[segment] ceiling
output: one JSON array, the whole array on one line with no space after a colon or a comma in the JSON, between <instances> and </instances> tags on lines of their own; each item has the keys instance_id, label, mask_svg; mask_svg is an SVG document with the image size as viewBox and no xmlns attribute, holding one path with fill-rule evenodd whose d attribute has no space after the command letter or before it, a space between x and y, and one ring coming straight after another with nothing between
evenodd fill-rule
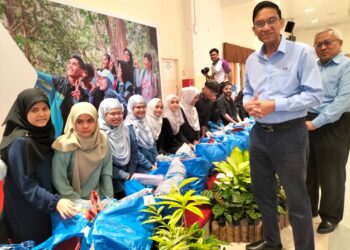
<instances>
[{"instance_id":1,"label":"ceiling","mask_svg":"<svg viewBox=\"0 0 350 250\"><path fill-rule=\"evenodd\" d=\"M310 29L328 26L332 26L342 24L350 24L350 0L282 0L278 1L273 1L281 5L282 14L285 20L289 21L293 20L295 23L294 30L301 30ZM221 7L227 9L233 9L239 5L246 4L250 3L253 7L255 3L260 1L258 0L221 0ZM306 10L309 9L309 12ZM314 21L317 19L317 22Z\"/></svg>"}]
</instances>

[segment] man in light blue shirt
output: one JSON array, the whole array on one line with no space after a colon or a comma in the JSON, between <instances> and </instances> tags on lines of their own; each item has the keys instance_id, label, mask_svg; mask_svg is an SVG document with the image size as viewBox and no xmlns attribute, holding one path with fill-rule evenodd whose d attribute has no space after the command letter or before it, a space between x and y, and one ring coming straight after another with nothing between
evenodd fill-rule
<instances>
[{"instance_id":1,"label":"man in light blue shirt","mask_svg":"<svg viewBox=\"0 0 350 250\"><path fill-rule=\"evenodd\" d=\"M309 131L310 147L310 155L308 165L307 185L312 207L312 211L314 216L320 215L322 221L316 232L323 234L332 232L343 217L345 189L346 167L349 152L350 138L350 61L341 51L342 42L342 36L340 31L333 29L327 29L320 32L315 35L314 45L316 53L319 58L318 64L321 72L323 82L324 94L324 98L322 103L310 109L308 115L306 124ZM321 187L322 192L319 207L319 187Z\"/></svg>"},{"instance_id":2,"label":"man in light blue shirt","mask_svg":"<svg viewBox=\"0 0 350 250\"><path fill-rule=\"evenodd\" d=\"M257 120L250 133L250 161L253 195L262 214L263 228L263 240L247 245L246 249L250 250L265 249L282 249L279 231L276 188L277 184L276 173L287 195L289 216L293 232L295 250L314 250L314 238L310 200L308 196L306 185L306 174L309 145L308 144L308 133L305 123L305 117L309 108L320 104L323 96L321 78L313 49L303 44L288 41L281 37L280 32L284 26L284 21L281 16L281 11L277 5L268 1L263 1L256 5L253 12L253 30L255 34L263 44L262 48L250 56L246 63L246 79L244 91L244 106L247 112Z\"/></svg>"}]
</instances>

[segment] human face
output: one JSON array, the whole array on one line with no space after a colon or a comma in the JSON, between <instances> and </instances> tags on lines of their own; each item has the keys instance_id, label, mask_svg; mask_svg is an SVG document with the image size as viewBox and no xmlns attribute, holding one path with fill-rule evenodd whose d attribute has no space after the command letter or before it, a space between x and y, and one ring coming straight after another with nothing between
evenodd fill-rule
<instances>
[{"instance_id":1,"label":"human face","mask_svg":"<svg viewBox=\"0 0 350 250\"><path fill-rule=\"evenodd\" d=\"M161 116L163 112L163 105L161 101L159 101L156 105L154 109L154 115L159 118Z\"/></svg>"},{"instance_id":2,"label":"human face","mask_svg":"<svg viewBox=\"0 0 350 250\"><path fill-rule=\"evenodd\" d=\"M204 86L203 91L204 94L206 98L212 99L213 98L216 96L216 92L215 92L208 88L209 87Z\"/></svg>"},{"instance_id":3,"label":"human face","mask_svg":"<svg viewBox=\"0 0 350 250\"><path fill-rule=\"evenodd\" d=\"M224 96L229 97L231 97L232 93L232 85L225 85L224 90L223 88L223 92Z\"/></svg>"},{"instance_id":4,"label":"human face","mask_svg":"<svg viewBox=\"0 0 350 250\"><path fill-rule=\"evenodd\" d=\"M81 68L79 64L79 61L75 58L71 58L68 63L67 68L67 75L70 77L76 78L80 78L83 74L83 70Z\"/></svg>"},{"instance_id":5,"label":"human face","mask_svg":"<svg viewBox=\"0 0 350 250\"><path fill-rule=\"evenodd\" d=\"M124 51L123 55L124 59L124 61L129 62L130 60L130 55L128 51Z\"/></svg>"},{"instance_id":6,"label":"human face","mask_svg":"<svg viewBox=\"0 0 350 250\"><path fill-rule=\"evenodd\" d=\"M141 119L145 117L146 111L146 104L144 103L138 103L140 104L136 104L133 108L133 112L135 117L139 119Z\"/></svg>"},{"instance_id":7,"label":"human face","mask_svg":"<svg viewBox=\"0 0 350 250\"><path fill-rule=\"evenodd\" d=\"M47 124L50 118L50 110L46 102L41 101L36 103L30 108L30 109L27 114L27 121L32 125L36 127L45 127Z\"/></svg>"},{"instance_id":8,"label":"human face","mask_svg":"<svg viewBox=\"0 0 350 250\"><path fill-rule=\"evenodd\" d=\"M108 85L107 80L106 78L102 77L100 77L99 80L99 87L101 91L103 91L107 90Z\"/></svg>"},{"instance_id":9,"label":"human face","mask_svg":"<svg viewBox=\"0 0 350 250\"><path fill-rule=\"evenodd\" d=\"M280 32L284 25L284 20L279 18L277 11L273 8L263 8L263 9L259 11L254 20L254 25L252 28L253 31L260 41L264 43L265 46L275 46L279 44L280 38Z\"/></svg>"},{"instance_id":10,"label":"human face","mask_svg":"<svg viewBox=\"0 0 350 250\"><path fill-rule=\"evenodd\" d=\"M342 41L337 38L332 31L328 31L318 34L315 38L314 45L316 53L322 63L326 63L329 61L341 52Z\"/></svg>"},{"instance_id":11,"label":"human face","mask_svg":"<svg viewBox=\"0 0 350 250\"><path fill-rule=\"evenodd\" d=\"M102 67L105 69L109 69L109 65L110 61L107 56L104 55L102 59Z\"/></svg>"},{"instance_id":12,"label":"human face","mask_svg":"<svg viewBox=\"0 0 350 250\"><path fill-rule=\"evenodd\" d=\"M217 52L213 51L214 52L210 53L210 57L213 62L217 62L219 60L219 56Z\"/></svg>"},{"instance_id":13,"label":"human face","mask_svg":"<svg viewBox=\"0 0 350 250\"><path fill-rule=\"evenodd\" d=\"M172 98L170 102L169 109L173 112L174 112L178 111L179 107L179 101L178 99L174 97L175 98Z\"/></svg>"},{"instance_id":14,"label":"human face","mask_svg":"<svg viewBox=\"0 0 350 250\"><path fill-rule=\"evenodd\" d=\"M105 114L105 119L108 124L113 127L117 127L122 123L123 119L123 113L122 109L115 108Z\"/></svg>"},{"instance_id":15,"label":"human face","mask_svg":"<svg viewBox=\"0 0 350 250\"><path fill-rule=\"evenodd\" d=\"M151 63L148 59L148 58L145 57L143 60L143 62L145 69L151 69Z\"/></svg>"},{"instance_id":16,"label":"human face","mask_svg":"<svg viewBox=\"0 0 350 250\"><path fill-rule=\"evenodd\" d=\"M93 136L92 135L96 129L96 122L94 118L91 115L87 114L83 114L79 115L75 122L75 131L80 137L87 138L91 136Z\"/></svg>"}]
</instances>

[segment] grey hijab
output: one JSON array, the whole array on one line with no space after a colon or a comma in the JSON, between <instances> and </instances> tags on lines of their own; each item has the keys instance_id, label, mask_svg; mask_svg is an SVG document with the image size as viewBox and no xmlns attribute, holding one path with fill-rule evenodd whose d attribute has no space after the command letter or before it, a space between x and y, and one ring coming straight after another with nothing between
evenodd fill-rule
<instances>
[{"instance_id":1,"label":"grey hijab","mask_svg":"<svg viewBox=\"0 0 350 250\"><path fill-rule=\"evenodd\" d=\"M123 106L117 99L113 98L105 98L100 104L98 112L99 117L98 120L101 131L102 129L106 133L109 139L110 144L113 157L113 162L120 166L124 166L128 164L130 160L131 149L130 144L130 137L128 128L124 125L123 121L118 127L113 127L108 124L105 117L107 113L114 109L120 109L123 113L124 109Z\"/></svg>"}]
</instances>

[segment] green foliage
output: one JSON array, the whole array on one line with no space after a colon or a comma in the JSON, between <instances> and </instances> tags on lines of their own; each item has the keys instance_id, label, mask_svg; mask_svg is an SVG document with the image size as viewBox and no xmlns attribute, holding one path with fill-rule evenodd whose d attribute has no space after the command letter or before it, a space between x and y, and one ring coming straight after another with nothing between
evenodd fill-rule
<instances>
[{"instance_id":1,"label":"green foliage","mask_svg":"<svg viewBox=\"0 0 350 250\"><path fill-rule=\"evenodd\" d=\"M218 179L214 184L212 190L208 191L208 190L203 191L202 194L211 200L214 218L222 222L223 221L238 223L241 219L246 218L250 221L253 221L261 218L261 214L254 200L251 188L250 168L249 161L249 154L247 150L243 152L236 146L229 157L227 157L226 161L214 163L216 167L215 169L218 173ZM278 193L278 210L279 214L286 214L286 197L284 191L279 184Z\"/></svg>"},{"instance_id":2,"label":"green foliage","mask_svg":"<svg viewBox=\"0 0 350 250\"><path fill-rule=\"evenodd\" d=\"M183 195L181 194L180 189L189 183L197 179L198 178L190 178L183 181L178 187L174 187L169 194L157 197L160 201L153 205L150 205L142 211L150 214L149 218L142 223L155 223L157 226L151 239L157 243L157 247L162 250L175 249L202 249L204 250L219 249L219 245L224 245L225 243L218 240L214 237L205 238L205 230L199 227L197 223L194 224L188 227L185 226L185 219L184 215L186 210L192 212L201 217L203 217L202 213L198 208L199 205L205 204L209 204L209 199L200 195L195 195L193 190L189 190ZM162 212L166 208L175 208L172 214L163 217Z\"/></svg>"},{"instance_id":3,"label":"green foliage","mask_svg":"<svg viewBox=\"0 0 350 250\"><path fill-rule=\"evenodd\" d=\"M80 55L86 63L93 64L96 68L101 66L101 60L104 53L112 53L111 43L113 43L112 39L107 32L106 25L107 16L84 10L56 3L46 0L0 0L0 20L7 29L19 47L23 52L35 69L55 75L65 75L67 63L70 57L75 54ZM159 73L158 56L156 48L151 42L150 27L144 25L126 21L126 37L127 45L142 66L143 54L146 52L150 52L153 58L156 73ZM122 50L125 48L118 48Z\"/></svg>"}]
</instances>

